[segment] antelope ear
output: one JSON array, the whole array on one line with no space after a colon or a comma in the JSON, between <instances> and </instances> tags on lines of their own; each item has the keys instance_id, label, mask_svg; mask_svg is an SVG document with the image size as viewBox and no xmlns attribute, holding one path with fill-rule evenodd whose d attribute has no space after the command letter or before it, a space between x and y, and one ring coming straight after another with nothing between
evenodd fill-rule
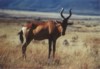
<instances>
[{"instance_id":1,"label":"antelope ear","mask_svg":"<svg viewBox=\"0 0 100 69\"><path fill-rule=\"evenodd\" d=\"M57 21L57 20L54 22L59 23L63 23L61 21Z\"/></svg>"},{"instance_id":2,"label":"antelope ear","mask_svg":"<svg viewBox=\"0 0 100 69\"><path fill-rule=\"evenodd\" d=\"M73 25L73 22L69 22L71 23L68 23L68 25Z\"/></svg>"}]
</instances>

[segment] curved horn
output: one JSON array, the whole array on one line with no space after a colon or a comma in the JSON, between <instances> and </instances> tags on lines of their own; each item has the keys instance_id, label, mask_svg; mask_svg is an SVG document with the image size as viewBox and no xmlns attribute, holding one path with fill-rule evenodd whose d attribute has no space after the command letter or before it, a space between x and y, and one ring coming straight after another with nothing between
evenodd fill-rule
<instances>
[{"instance_id":1,"label":"curved horn","mask_svg":"<svg viewBox=\"0 0 100 69\"><path fill-rule=\"evenodd\" d=\"M65 16L64 18L63 13L64 9L62 8L60 13L62 18L65 19Z\"/></svg>"},{"instance_id":2,"label":"curved horn","mask_svg":"<svg viewBox=\"0 0 100 69\"><path fill-rule=\"evenodd\" d=\"M72 9L69 10L69 16L65 19L69 19L71 17L72 13L71 11Z\"/></svg>"}]
</instances>

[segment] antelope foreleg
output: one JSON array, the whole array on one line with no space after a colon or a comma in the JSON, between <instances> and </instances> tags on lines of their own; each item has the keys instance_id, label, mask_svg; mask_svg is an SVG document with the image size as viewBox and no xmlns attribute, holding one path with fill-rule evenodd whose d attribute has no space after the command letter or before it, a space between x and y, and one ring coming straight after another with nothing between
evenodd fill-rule
<instances>
[{"instance_id":1,"label":"antelope foreleg","mask_svg":"<svg viewBox=\"0 0 100 69\"><path fill-rule=\"evenodd\" d=\"M49 47L48 56L48 60L50 58L52 47L51 48L52 42L53 41L49 39Z\"/></svg>"},{"instance_id":2,"label":"antelope foreleg","mask_svg":"<svg viewBox=\"0 0 100 69\"><path fill-rule=\"evenodd\" d=\"M56 40L54 40L53 43L53 58L55 58L55 54L56 48Z\"/></svg>"}]
</instances>

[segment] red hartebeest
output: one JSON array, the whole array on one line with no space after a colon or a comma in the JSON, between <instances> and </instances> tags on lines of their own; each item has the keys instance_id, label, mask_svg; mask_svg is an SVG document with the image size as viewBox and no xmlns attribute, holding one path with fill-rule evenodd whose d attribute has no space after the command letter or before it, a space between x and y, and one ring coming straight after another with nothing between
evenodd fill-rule
<instances>
[{"instance_id":1,"label":"red hartebeest","mask_svg":"<svg viewBox=\"0 0 100 69\"><path fill-rule=\"evenodd\" d=\"M63 17L63 21L62 22L49 20L47 21L41 22L35 21L29 22L31 23L26 25L28 26L24 26L21 31L22 32L19 32L21 42L23 42L23 36L21 35L26 34L25 36L26 40L27 41L23 44L22 49L23 58L24 57L26 57L26 52L25 54L26 50L26 49L28 45L31 41L32 39L37 40L39 40L48 39L49 43L49 49L48 47L49 51L48 54L48 58L50 58L50 56L52 49L52 44L53 46L53 59L55 56L56 46L56 42L57 38L61 36L61 35L65 35L66 29L68 25L72 25L72 23L68 23L68 21L72 14L71 10L69 10L69 16L65 18L63 15L64 8L63 10L62 8L61 14L60 12L62 19ZM28 32L24 32L29 28L30 28Z\"/></svg>"}]
</instances>

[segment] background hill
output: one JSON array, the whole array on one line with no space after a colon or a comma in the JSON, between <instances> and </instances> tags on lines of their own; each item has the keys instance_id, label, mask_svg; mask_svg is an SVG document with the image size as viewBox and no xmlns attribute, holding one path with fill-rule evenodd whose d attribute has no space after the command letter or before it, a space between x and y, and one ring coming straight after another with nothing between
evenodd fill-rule
<instances>
[{"instance_id":1,"label":"background hill","mask_svg":"<svg viewBox=\"0 0 100 69\"><path fill-rule=\"evenodd\" d=\"M59 11L62 7L66 9L66 10L70 10L68 9L72 8L74 13L81 14L97 15L99 14L100 16L100 0L0 0L0 9L7 9L20 10L33 11L48 12L59 12Z\"/></svg>"}]
</instances>

